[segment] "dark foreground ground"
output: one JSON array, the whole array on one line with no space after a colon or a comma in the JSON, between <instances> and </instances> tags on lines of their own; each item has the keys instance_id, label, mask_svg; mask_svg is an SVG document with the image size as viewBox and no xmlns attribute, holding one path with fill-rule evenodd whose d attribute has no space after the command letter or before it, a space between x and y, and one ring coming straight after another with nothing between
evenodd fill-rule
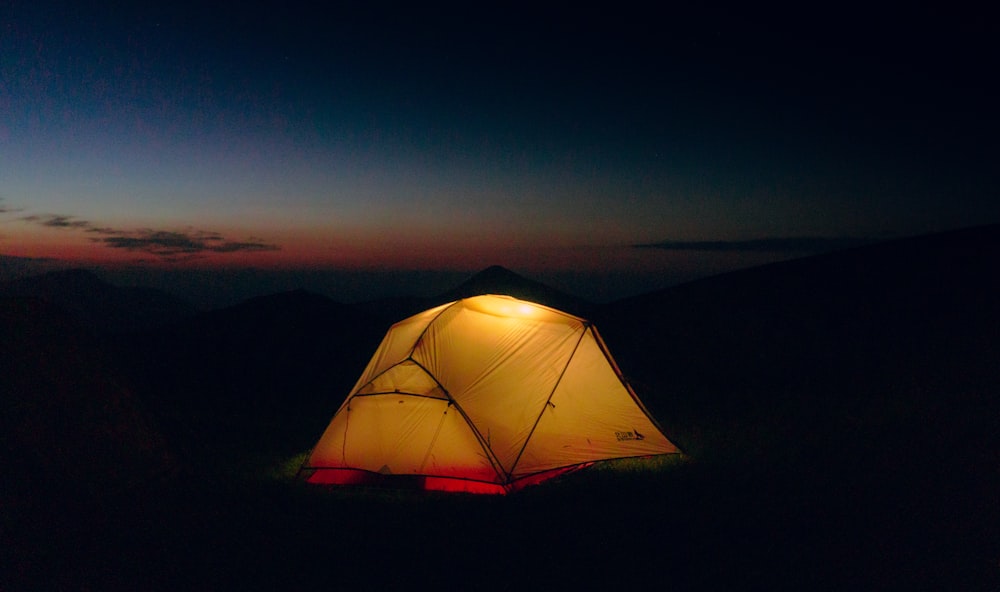
<instances>
[{"instance_id":1,"label":"dark foreground ground","mask_svg":"<svg viewBox=\"0 0 1000 592\"><path fill-rule=\"evenodd\" d=\"M841 466L789 471L752 465L726 466L679 460L665 462L648 471L593 470L507 497L422 494L381 490L326 491L280 477L197 479L175 478L161 486L126 492L97 500L37 499L14 518L5 515L4 590L81 590L280 589L383 590L443 587L472 590L624 589L651 585L663 589L812 590L907 589L995 590L998 583L997 508L969 482L945 482L947 471L933 470L924 478L917 461L902 474L871 473L864 458L847 458Z\"/></svg>"}]
</instances>

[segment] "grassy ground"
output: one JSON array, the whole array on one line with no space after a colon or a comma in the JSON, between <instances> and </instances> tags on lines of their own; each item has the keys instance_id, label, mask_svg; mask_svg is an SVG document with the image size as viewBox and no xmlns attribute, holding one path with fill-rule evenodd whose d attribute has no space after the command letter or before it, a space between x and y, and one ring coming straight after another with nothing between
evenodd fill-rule
<instances>
[{"instance_id":1,"label":"grassy ground","mask_svg":"<svg viewBox=\"0 0 1000 592\"><path fill-rule=\"evenodd\" d=\"M998 569L989 526L970 524L969 509L944 505L946 488L909 492L886 486L892 480L866 474L861 468L793 473L774 467L712 464L672 457L651 461L624 461L597 467L506 497L435 494L376 489L326 489L305 485L289 477L300 458L285 459L252 475L179 478L149 489L93 500L40 499L16 517L5 517L4 589L174 590L179 589L297 589L307 586L354 590L421 589L439 585L471 590L536 590L603 589L652 584L667 589L996 589Z\"/></svg>"}]
</instances>

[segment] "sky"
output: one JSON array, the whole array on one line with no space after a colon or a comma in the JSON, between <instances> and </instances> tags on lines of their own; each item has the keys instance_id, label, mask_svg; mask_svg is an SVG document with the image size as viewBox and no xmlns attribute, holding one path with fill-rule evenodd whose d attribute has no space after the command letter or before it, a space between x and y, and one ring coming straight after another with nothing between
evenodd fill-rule
<instances>
[{"instance_id":1,"label":"sky","mask_svg":"<svg viewBox=\"0 0 1000 592\"><path fill-rule=\"evenodd\" d=\"M869 242L1000 221L997 96L991 89L997 66L997 25L981 14L941 11L788 12L753 10L598 7L542 8L495 4L306 8L285 3L64 3L12 1L0 13L0 268L24 270L56 265L94 268L125 281L217 290L228 280L277 289L308 277L343 299L422 292L495 263L593 299L606 300L732 269Z\"/></svg>"}]
</instances>

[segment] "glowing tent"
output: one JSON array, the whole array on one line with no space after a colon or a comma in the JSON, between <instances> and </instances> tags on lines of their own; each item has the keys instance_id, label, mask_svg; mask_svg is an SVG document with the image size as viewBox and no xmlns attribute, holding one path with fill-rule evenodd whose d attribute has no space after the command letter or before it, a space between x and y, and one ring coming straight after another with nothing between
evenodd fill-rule
<instances>
[{"instance_id":1,"label":"glowing tent","mask_svg":"<svg viewBox=\"0 0 1000 592\"><path fill-rule=\"evenodd\" d=\"M302 468L311 483L343 483L408 482L425 489L504 493L601 460L679 452L665 436L623 378L595 328L588 321L550 308L504 296L487 295L462 299L427 310L393 325Z\"/></svg>"}]
</instances>

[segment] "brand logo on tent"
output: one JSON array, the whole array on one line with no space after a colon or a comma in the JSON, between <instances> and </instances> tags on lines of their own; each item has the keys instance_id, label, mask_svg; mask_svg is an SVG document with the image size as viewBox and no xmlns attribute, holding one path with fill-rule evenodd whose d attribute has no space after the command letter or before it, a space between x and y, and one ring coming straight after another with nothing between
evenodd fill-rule
<instances>
[{"instance_id":1,"label":"brand logo on tent","mask_svg":"<svg viewBox=\"0 0 1000 592\"><path fill-rule=\"evenodd\" d=\"M634 440L637 441L642 440L646 437L637 431L634 430L630 431L616 431L615 434L617 441L630 441Z\"/></svg>"}]
</instances>

